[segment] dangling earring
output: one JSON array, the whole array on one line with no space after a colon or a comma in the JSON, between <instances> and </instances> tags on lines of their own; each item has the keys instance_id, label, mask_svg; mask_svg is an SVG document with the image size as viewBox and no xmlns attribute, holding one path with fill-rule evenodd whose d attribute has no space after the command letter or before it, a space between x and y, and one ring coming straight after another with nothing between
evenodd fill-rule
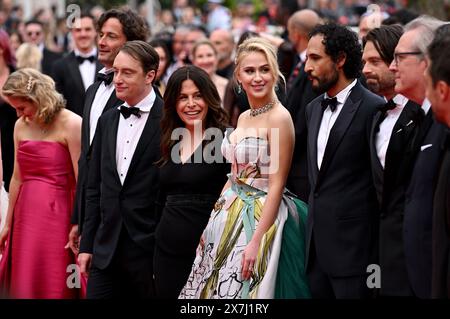
<instances>
[{"instance_id":1,"label":"dangling earring","mask_svg":"<svg viewBox=\"0 0 450 319\"><path fill-rule=\"evenodd\" d=\"M278 84L279 83L275 84L274 89L277 93L279 90L279 85Z\"/></svg>"},{"instance_id":2,"label":"dangling earring","mask_svg":"<svg viewBox=\"0 0 450 319\"><path fill-rule=\"evenodd\" d=\"M242 87L240 83L238 81L237 93L240 94L242 93Z\"/></svg>"}]
</instances>

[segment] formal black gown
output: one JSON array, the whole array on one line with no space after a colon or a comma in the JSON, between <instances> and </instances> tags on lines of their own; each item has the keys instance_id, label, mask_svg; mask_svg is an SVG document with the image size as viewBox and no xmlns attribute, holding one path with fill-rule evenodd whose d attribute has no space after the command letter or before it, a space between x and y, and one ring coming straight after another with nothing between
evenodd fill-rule
<instances>
[{"instance_id":1,"label":"formal black gown","mask_svg":"<svg viewBox=\"0 0 450 319\"><path fill-rule=\"evenodd\" d=\"M156 290L158 298L176 299L187 280L190 273L202 233L207 224L212 210L216 201L219 197L220 193L226 182L231 167L220 154L216 163L207 163L202 156L202 147L199 147L185 164L178 164L171 161L162 166L160 172L161 190L164 194L166 199L160 222L156 231L156 237L154 261L154 270Z\"/></svg>"}]
</instances>

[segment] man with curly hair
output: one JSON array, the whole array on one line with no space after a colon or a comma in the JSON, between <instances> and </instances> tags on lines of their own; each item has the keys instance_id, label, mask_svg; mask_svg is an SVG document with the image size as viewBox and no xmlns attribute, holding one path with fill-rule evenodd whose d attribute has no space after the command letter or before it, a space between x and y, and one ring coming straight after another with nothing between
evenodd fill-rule
<instances>
[{"instance_id":1,"label":"man with curly hair","mask_svg":"<svg viewBox=\"0 0 450 319\"><path fill-rule=\"evenodd\" d=\"M82 232L82 228L84 220L86 184L89 173L89 163L92 151L92 145L99 117L106 111L123 103L116 95L115 89L112 81L114 73L113 66L113 62L121 47L128 41L137 40L146 41L149 34L149 31L144 20L133 11L128 9L112 9L103 13L97 22L98 44L98 60L104 67L97 75L97 79L87 90L84 104L83 113L81 148L81 155L78 163L79 167L76 196L71 222L73 226L69 235L69 241L68 245L76 255L78 253L79 237Z\"/></svg>"},{"instance_id":2,"label":"man with curly hair","mask_svg":"<svg viewBox=\"0 0 450 319\"><path fill-rule=\"evenodd\" d=\"M309 199L309 212L307 228L307 273L313 298L365 298L371 296L367 283L367 269L370 264L376 263L376 253L378 221L378 208L371 170L369 137L373 116L378 106L384 103L383 99L363 87L357 79L360 75L362 67L362 51L356 34L345 27L334 24L326 24L315 27L311 33L307 49L307 58L305 69L312 83L313 90L321 94L307 106L306 114L308 126L308 162L311 191Z\"/></svg>"}]
</instances>

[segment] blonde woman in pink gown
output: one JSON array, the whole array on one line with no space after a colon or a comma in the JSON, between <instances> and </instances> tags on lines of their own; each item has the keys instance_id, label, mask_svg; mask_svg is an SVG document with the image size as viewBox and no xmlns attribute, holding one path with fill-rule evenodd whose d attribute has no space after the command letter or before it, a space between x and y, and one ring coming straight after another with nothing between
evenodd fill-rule
<instances>
[{"instance_id":1,"label":"blonde woman in pink gown","mask_svg":"<svg viewBox=\"0 0 450 319\"><path fill-rule=\"evenodd\" d=\"M15 72L10 75L3 87L2 94L16 110L19 117L14 129L15 158L13 175L10 183L9 206L4 228L0 234L0 252L3 256L0 265L0 297L27 299L45 299L78 298L82 293L81 284L75 264L75 257L72 251L66 247L77 175L77 162L80 154L81 118L74 113L64 108L64 101L61 95L55 91L55 84L51 78L35 70L27 68Z\"/></svg>"}]
</instances>

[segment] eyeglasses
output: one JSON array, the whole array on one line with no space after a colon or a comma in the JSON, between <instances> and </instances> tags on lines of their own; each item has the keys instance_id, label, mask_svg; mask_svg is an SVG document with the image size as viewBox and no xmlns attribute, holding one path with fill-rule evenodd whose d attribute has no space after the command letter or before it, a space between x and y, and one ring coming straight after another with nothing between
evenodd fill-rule
<instances>
[{"instance_id":1,"label":"eyeglasses","mask_svg":"<svg viewBox=\"0 0 450 319\"><path fill-rule=\"evenodd\" d=\"M33 35L40 36L41 32L40 31L34 32L31 31L26 34L29 34L27 35L31 37Z\"/></svg>"},{"instance_id":2,"label":"eyeglasses","mask_svg":"<svg viewBox=\"0 0 450 319\"><path fill-rule=\"evenodd\" d=\"M410 55L423 55L423 53L419 51L413 51L409 52L398 52L394 53L394 61L397 66L399 62L403 60L405 56Z\"/></svg>"}]
</instances>

